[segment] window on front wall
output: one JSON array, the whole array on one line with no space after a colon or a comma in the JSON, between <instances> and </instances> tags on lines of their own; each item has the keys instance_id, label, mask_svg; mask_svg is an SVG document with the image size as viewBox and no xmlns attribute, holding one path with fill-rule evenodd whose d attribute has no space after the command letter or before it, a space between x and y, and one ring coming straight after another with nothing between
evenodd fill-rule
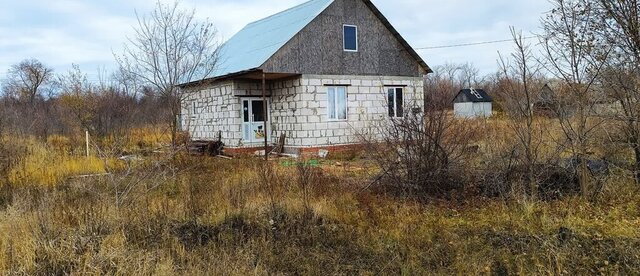
<instances>
[{"instance_id":1,"label":"window on front wall","mask_svg":"<svg viewBox=\"0 0 640 276\"><path fill-rule=\"evenodd\" d=\"M198 109L197 102L193 102L192 105L192 114L194 115L198 114Z\"/></svg>"},{"instance_id":2,"label":"window on front wall","mask_svg":"<svg viewBox=\"0 0 640 276\"><path fill-rule=\"evenodd\" d=\"M403 88L387 88L388 98L388 108L389 116L393 118L399 118L404 116L404 112L403 101L404 101Z\"/></svg>"},{"instance_id":3,"label":"window on front wall","mask_svg":"<svg viewBox=\"0 0 640 276\"><path fill-rule=\"evenodd\" d=\"M357 26L349 25L343 25L343 33L344 47L344 51L354 51L352 52L358 51L358 33Z\"/></svg>"},{"instance_id":4,"label":"window on front wall","mask_svg":"<svg viewBox=\"0 0 640 276\"><path fill-rule=\"evenodd\" d=\"M328 93L327 95L328 103L327 107L328 111L328 120L347 120L347 98L346 87L328 87Z\"/></svg>"}]
</instances>

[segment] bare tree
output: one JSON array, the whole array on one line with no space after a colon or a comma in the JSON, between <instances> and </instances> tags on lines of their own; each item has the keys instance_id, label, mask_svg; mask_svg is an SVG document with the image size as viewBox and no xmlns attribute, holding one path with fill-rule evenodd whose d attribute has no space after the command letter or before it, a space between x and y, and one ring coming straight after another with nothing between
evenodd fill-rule
<instances>
[{"instance_id":1,"label":"bare tree","mask_svg":"<svg viewBox=\"0 0 640 276\"><path fill-rule=\"evenodd\" d=\"M436 99L446 98L452 101L456 94L463 87L454 80L458 70L456 66L451 64L445 65L434 68L434 73L427 75L425 79L425 107L430 102L432 98L438 98ZM448 106L444 106L446 109Z\"/></svg>"},{"instance_id":2,"label":"bare tree","mask_svg":"<svg viewBox=\"0 0 640 276\"><path fill-rule=\"evenodd\" d=\"M48 136L50 127L48 118L51 118L50 105L47 101L51 98L52 87L54 75L53 70L37 60L33 59L27 59L17 64L13 65L9 71L7 80L2 86L2 91L4 96L5 104L3 115L7 123L16 134L35 135L45 138Z\"/></svg>"},{"instance_id":3,"label":"bare tree","mask_svg":"<svg viewBox=\"0 0 640 276\"><path fill-rule=\"evenodd\" d=\"M593 39L593 35L598 26L596 22L596 14L591 3L580 0L552 0L553 10L542 22L545 34L542 40L544 58L548 71L561 81L559 106L555 109L566 140L561 144L570 151L577 161L576 171L583 196L593 196L588 172L587 161L589 155L592 151L592 140L594 132L603 121L595 115L595 106L600 95L594 85L605 63L593 58L591 53L598 41ZM608 55L608 51L604 51L602 55Z\"/></svg>"},{"instance_id":4,"label":"bare tree","mask_svg":"<svg viewBox=\"0 0 640 276\"><path fill-rule=\"evenodd\" d=\"M425 79L425 90L427 93L425 99L425 105L429 106L429 102L432 98L438 102L444 99L451 101L462 88L477 87L484 85L484 78L479 77L479 70L470 63L458 64L448 63L434 68L434 73L428 75ZM445 108L449 107L449 104L442 107Z\"/></svg>"},{"instance_id":5,"label":"bare tree","mask_svg":"<svg viewBox=\"0 0 640 276\"><path fill-rule=\"evenodd\" d=\"M96 103L94 89L94 87L88 82L86 74L82 72L78 65L74 64L72 69L65 74L60 76L57 82L60 92L60 104L62 108L67 111L67 124L72 125L76 125L83 130L91 131L95 130L94 122L96 115L95 111Z\"/></svg>"},{"instance_id":6,"label":"bare tree","mask_svg":"<svg viewBox=\"0 0 640 276\"><path fill-rule=\"evenodd\" d=\"M520 152L517 156L524 169L524 173L531 197L536 200L538 192L538 187L536 167L539 162L543 135L539 120L536 120L533 108L541 87L539 80L541 79L540 73L541 67L534 57L529 44L525 44L522 33L516 31L512 26L511 31L515 46L509 61L500 56L500 66L501 70L499 86L504 109L509 119L509 125L515 135L517 147L513 150Z\"/></svg>"},{"instance_id":7,"label":"bare tree","mask_svg":"<svg viewBox=\"0 0 640 276\"><path fill-rule=\"evenodd\" d=\"M136 77L136 75L125 69L121 67L116 70L113 74L112 77L115 82L115 86L120 90L127 95L137 99L141 96L142 88L139 81Z\"/></svg>"},{"instance_id":8,"label":"bare tree","mask_svg":"<svg viewBox=\"0 0 640 276\"><path fill-rule=\"evenodd\" d=\"M458 70L458 83L464 88L472 88L479 87L483 80L480 76L480 72L478 68L477 68L471 63L465 63L459 65Z\"/></svg>"},{"instance_id":9,"label":"bare tree","mask_svg":"<svg viewBox=\"0 0 640 276\"><path fill-rule=\"evenodd\" d=\"M614 118L618 125L624 142L633 150L635 159L634 172L636 183L640 185L640 16L640 6L637 0L591 0L596 8L597 21L600 25L596 32L598 38L611 48L612 54L603 56L602 52L608 50L601 47L594 49L593 54L596 58L605 59L607 66L600 78L603 87L607 88L606 94L618 103L619 109Z\"/></svg>"},{"instance_id":10,"label":"bare tree","mask_svg":"<svg viewBox=\"0 0 640 276\"><path fill-rule=\"evenodd\" d=\"M177 117L180 113L182 94L177 85L205 78L211 75L216 66L219 46L217 39L217 32L212 23L206 22L198 22L195 18L195 11L188 12L180 10L177 3L168 6L157 1L155 10L147 16L137 16L138 25L135 29L136 34L125 47L124 53L116 58L122 70L137 79L154 88L168 103L171 113L170 123L172 131L172 142L175 146L177 127Z\"/></svg>"},{"instance_id":11,"label":"bare tree","mask_svg":"<svg viewBox=\"0 0 640 276\"><path fill-rule=\"evenodd\" d=\"M4 83L3 88L5 95L14 97L20 101L33 105L36 99L42 96L43 90L53 81L53 70L36 59L28 59L14 65L9 69L8 80Z\"/></svg>"}]
</instances>

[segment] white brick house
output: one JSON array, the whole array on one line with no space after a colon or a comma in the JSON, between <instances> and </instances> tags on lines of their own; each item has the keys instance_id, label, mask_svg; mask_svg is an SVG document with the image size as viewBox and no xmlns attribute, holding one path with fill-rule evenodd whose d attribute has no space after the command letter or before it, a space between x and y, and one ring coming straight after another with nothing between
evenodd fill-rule
<instances>
[{"instance_id":1,"label":"white brick house","mask_svg":"<svg viewBox=\"0 0 640 276\"><path fill-rule=\"evenodd\" d=\"M307 149L357 144L360 140L360 134L379 130L375 127L392 117L401 117L410 112L416 112L423 104L423 76L431 71L428 66L398 33L369 0L313 0L248 25L221 47L219 66L213 78L181 85L185 95L182 105L182 125L193 140L204 141L217 140L220 134L227 149L257 148L264 145L264 134L270 143L276 143L282 133L286 135L285 150L294 153ZM263 114L263 82L267 101L266 133L264 130L265 120Z\"/></svg>"}]
</instances>

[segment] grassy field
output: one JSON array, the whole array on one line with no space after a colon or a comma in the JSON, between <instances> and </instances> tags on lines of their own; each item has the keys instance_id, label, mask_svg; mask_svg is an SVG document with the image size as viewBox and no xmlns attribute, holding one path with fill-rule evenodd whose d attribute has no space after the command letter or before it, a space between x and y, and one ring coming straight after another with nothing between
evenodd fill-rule
<instances>
[{"instance_id":1,"label":"grassy field","mask_svg":"<svg viewBox=\"0 0 640 276\"><path fill-rule=\"evenodd\" d=\"M68 149L59 149L35 140L24 140L29 149L4 178L0 196L0 274L107 274L210 275L283 274L326 275L340 274L387 275L405 274L510 275L547 274L551 275L636 274L640 269L640 190L626 178L611 178L602 195L593 202L576 196L548 202L532 202L514 199L492 199L474 196L453 195L451 200L433 200L419 202L364 189L374 177L377 167L365 156L335 155L315 166L295 165L301 161L286 159L273 160L267 165L255 158L226 159L162 153L152 154L128 162L97 156L88 159ZM72 178L77 175L113 173L99 177ZM134 139L131 148L138 144Z\"/></svg>"}]
</instances>

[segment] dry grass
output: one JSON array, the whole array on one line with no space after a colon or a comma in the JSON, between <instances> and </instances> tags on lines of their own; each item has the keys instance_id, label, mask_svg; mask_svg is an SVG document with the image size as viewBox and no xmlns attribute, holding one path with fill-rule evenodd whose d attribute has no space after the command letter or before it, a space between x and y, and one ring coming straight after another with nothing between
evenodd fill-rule
<instances>
[{"instance_id":1,"label":"dry grass","mask_svg":"<svg viewBox=\"0 0 640 276\"><path fill-rule=\"evenodd\" d=\"M58 135L49 136L45 144L33 138L12 137L6 136L2 138L5 143L25 149L23 156L18 164L7 174L8 183L17 186L32 185L50 187L64 182L70 177L82 175L102 174L120 169L125 165L117 160L112 156L99 156L95 149L96 144L106 148L117 146L122 152L134 153L144 150L162 147L170 142L170 134L161 128L151 126L146 128L132 129L126 134L117 137L113 136L95 140L92 139L91 155L86 157L84 142L84 134L79 140L80 135L76 135L71 138Z\"/></svg>"},{"instance_id":2,"label":"dry grass","mask_svg":"<svg viewBox=\"0 0 640 276\"><path fill-rule=\"evenodd\" d=\"M61 183L70 177L81 175L107 173L107 168L118 166L115 160L111 160L105 161L95 156L88 157L74 154L70 154L68 150L60 150L71 146L62 146L61 138L54 138L49 141L55 141L56 147L52 147L51 144L44 144L39 142L34 139L8 139L9 143L20 144L26 149L24 156L21 161L16 164L8 174L8 181L15 186L33 185L40 186L54 186Z\"/></svg>"},{"instance_id":3,"label":"dry grass","mask_svg":"<svg viewBox=\"0 0 640 276\"><path fill-rule=\"evenodd\" d=\"M102 139L101 143L104 145L116 145L127 152L136 152L142 150L157 148L170 144L171 140L171 132L167 127L159 126L148 126L146 127L137 128L129 130L127 133L120 135L115 135Z\"/></svg>"},{"instance_id":4,"label":"dry grass","mask_svg":"<svg viewBox=\"0 0 640 276\"><path fill-rule=\"evenodd\" d=\"M154 274L165 275L330 274L363 274L367 275L424 274L469 275L506 274L635 274L640 268L640 191L624 177L612 179L598 202L591 202L575 197L549 202L535 202L487 199L472 197L453 202L441 201L421 203L361 190L376 169L371 163L354 157L323 161L320 168L301 169L274 161L268 171L257 159L240 159L228 160L180 155L168 157L170 161L158 167L147 161L131 173L114 178L68 179L69 174L103 171L97 159L94 166L80 164L54 149L44 149L34 141L24 164L35 163L14 170L30 177L19 178L22 183L42 182L45 187L36 185L15 185L11 202L0 210L0 274ZM136 184L124 205L115 205L114 181ZM177 172L163 177L155 177L155 170ZM154 155L153 160L165 159Z\"/></svg>"}]
</instances>

